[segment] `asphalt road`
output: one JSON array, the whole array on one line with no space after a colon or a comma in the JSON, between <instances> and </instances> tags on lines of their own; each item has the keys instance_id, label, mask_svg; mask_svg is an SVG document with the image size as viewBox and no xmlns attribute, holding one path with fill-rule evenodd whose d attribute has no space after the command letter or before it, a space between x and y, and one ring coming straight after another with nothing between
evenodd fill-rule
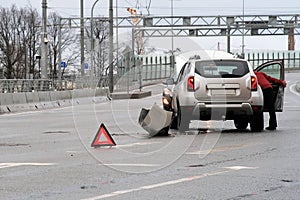
<instances>
[{"instance_id":1,"label":"asphalt road","mask_svg":"<svg viewBox=\"0 0 300 200\"><path fill-rule=\"evenodd\" d=\"M159 85L144 88L153 92L152 97L136 100L117 100L109 101L104 98L94 99L92 104L84 104L77 102L71 107L32 112L0 115L0 199L123 199L213 199L223 199L227 200L246 199L298 200L300 196L300 119L300 95L294 91L294 85L299 78L299 73L286 74L288 84L285 94L284 113L278 113L278 130L273 132L265 131L258 133L253 133L248 130L240 132L235 129L232 122L193 122L191 131L183 135L179 135L176 131L171 131L171 136L150 138L147 132L138 125L137 121L139 113L142 107L149 108L155 103L161 105L160 96L163 86ZM115 147L94 148L90 146L101 123L103 122L117 144ZM265 114L265 124L269 116Z\"/></svg>"}]
</instances>

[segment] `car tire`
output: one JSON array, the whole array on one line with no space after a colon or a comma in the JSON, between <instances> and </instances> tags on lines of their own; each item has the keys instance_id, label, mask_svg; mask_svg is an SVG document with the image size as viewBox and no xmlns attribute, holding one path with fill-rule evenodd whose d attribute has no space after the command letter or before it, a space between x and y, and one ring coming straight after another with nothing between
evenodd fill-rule
<instances>
[{"instance_id":1,"label":"car tire","mask_svg":"<svg viewBox=\"0 0 300 200\"><path fill-rule=\"evenodd\" d=\"M188 130L189 130L190 117L189 116L180 106L178 102L178 106L177 121L177 127L179 131L179 132L183 133Z\"/></svg>"},{"instance_id":2,"label":"car tire","mask_svg":"<svg viewBox=\"0 0 300 200\"><path fill-rule=\"evenodd\" d=\"M166 127L160 130L155 136L168 136L169 134L169 127L170 126Z\"/></svg>"},{"instance_id":3,"label":"car tire","mask_svg":"<svg viewBox=\"0 0 300 200\"><path fill-rule=\"evenodd\" d=\"M257 112L259 113L254 113L253 117L250 123L250 127L252 132L261 132L263 130L264 126L264 119L263 112Z\"/></svg>"},{"instance_id":4,"label":"car tire","mask_svg":"<svg viewBox=\"0 0 300 200\"><path fill-rule=\"evenodd\" d=\"M170 129L174 129L178 130L178 123L177 120L178 122L178 117L174 115L176 114L174 112L173 115L172 120L170 125Z\"/></svg>"},{"instance_id":5,"label":"car tire","mask_svg":"<svg viewBox=\"0 0 300 200\"><path fill-rule=\"evenodd\" d=\"M235 119L234 122L235 127L240 130L245 130L247 128L248 124L248 120L244 119Z\"/></svg>"}]
</instances>

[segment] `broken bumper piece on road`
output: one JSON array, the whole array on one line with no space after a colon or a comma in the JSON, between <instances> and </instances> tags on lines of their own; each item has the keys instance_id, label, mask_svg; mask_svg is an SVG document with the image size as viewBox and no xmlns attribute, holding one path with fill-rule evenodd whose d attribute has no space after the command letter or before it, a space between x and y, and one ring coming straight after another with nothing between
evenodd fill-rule
<instances>
[{"instance_id":1,"label":"broken bumper piece on road","mask_svg":"<svg viewBox=\"0 0 300 200\"><path fill-rule=\"evenodd\" d=\"M148 132L150 137L168 135L169 127L171 122L172 116L172 112L166 111L161 108L156 104L154 104L150 110L148 109L142 108L139 118L139 124Z\"/></svg>"}]
</instances>

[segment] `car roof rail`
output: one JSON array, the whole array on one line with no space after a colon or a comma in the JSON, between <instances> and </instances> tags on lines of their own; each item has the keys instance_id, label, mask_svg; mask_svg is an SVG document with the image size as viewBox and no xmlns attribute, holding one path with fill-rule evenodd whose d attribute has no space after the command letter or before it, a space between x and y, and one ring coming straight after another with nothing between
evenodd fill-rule
<instances>
[{"instance_id":1,"label":"car roof rail","mask_svg":"<svg viewBox=\"0 0 300 200\"><path fill-rule=\"evenodd\" d=\"M189 60L196 60L201 59L200 55L194 55L190 57Z\"/></svg>"}]
</instances>

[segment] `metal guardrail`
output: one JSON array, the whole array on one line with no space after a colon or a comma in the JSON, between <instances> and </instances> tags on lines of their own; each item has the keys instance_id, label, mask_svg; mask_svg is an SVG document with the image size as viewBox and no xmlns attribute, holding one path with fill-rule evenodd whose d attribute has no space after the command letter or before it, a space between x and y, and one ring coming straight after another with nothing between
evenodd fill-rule
<instances>
[{"instance_id":1,"label":"metal guardrail","mask_svg":"<svg viewBox=\"0 0 300 200\"><path fill-rule=\"evenodd\" d=\"M37 79L29 79L31 80L25 79L0 79L0 93L12 93L23 92L42 91L46 91L53 90L53 83L51 80Z\"/></svg>"},{"instance_id":2,"label":"metal guardrail","mask_svg":"<svg viewBox=\"0 0 300 200\"><path fill-rule=\"evenodd\" d=\"M58 90L56 91L64 90L68 90L88 88L93 88L91 89L108 87L108 79L109 78L105 77L98 79L90 79L87 77L83 79L69 79L58 81L60 80L30 79L0 79L0 93L10 93L27 92L50 91L51 91Z\"/></svg>"},{"instance_id":3,"label":"metal guardrail","mask_svg":"<svg viewBox=\"0 0 300 200\"><path fill-rule=\"evenodd\" d=\"M284 60L284 64L286 69L289 70L300 70L300 51L262 51L264 52L256 51L258 52L253 51L255 52L249 52L245 53L245 59L249 61L252 65L254 67L256 67L268 61L273 60Z\"/></svg>"}]
</instances>

